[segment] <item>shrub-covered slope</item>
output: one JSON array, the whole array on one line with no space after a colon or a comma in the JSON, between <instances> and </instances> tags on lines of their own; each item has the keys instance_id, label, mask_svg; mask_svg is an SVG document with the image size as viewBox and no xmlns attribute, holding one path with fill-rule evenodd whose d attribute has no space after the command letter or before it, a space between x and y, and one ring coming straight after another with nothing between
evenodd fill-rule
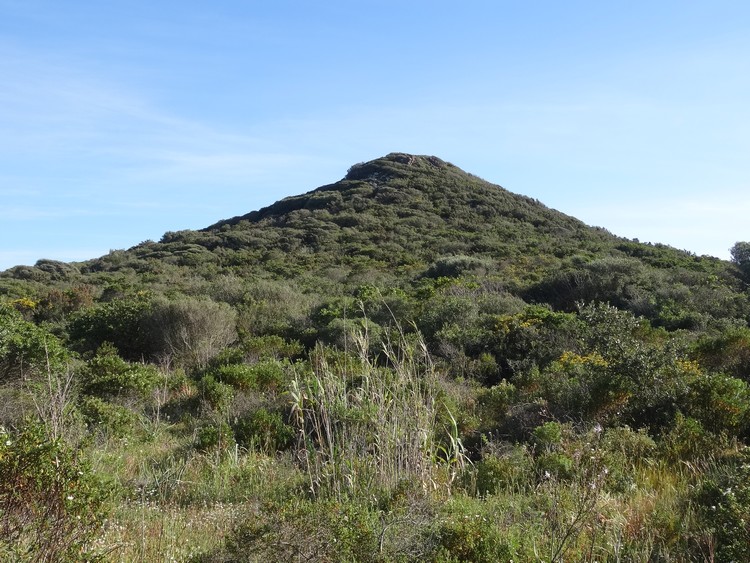
<instances>
[{"instance_id":1,"label":"shrub-covered slope","mask_svg":"<svg viewBox=\"0 0 750 563\"><path fill-rule=\"evenodd\" d=\"M529 198L512 193L469 174L437 158L395 153L370 162L353 166L343 180L299 196L287 198L261 210L218 223L201 231L169 232L158 242L147 241L126 251L116 251L89 262L70 264L41 260L33 267L16 267L2 273L0 289L14 298L30 292L39 298L48 286L93 285L100 289L120 285L152 287L160 291L204 292L201 283L215 284L217 277L236 277L245 280L286 280L307 294L349 291L364 283L408 288L421 278L456 277L474 273L502 284L504 289L529 302L548 303L557 308L572 311L577 301L605 300L673 328L697 326L717 317L745 318L748 313L738 270L727 262L709 257L699 257L662 245L647 245L617 237L600 228L593 228Z\"/></svg>"},{"instance_id":2,"label":"shrub-covered slope","mask_svg":"<svg viewBox=\"0 0 750 563\"><path fill-rule=\"evenodd\" d=\"M396 153L352 167L341 181L197 231L181 231L85 262L69 264L46 260L0 272L0 469L9 477L0 490L0 557L11 560L214 561L296 560L355 561L645 561L742 561L750 538L750 496L746 486L750 432L750 306L746 259L733 263L620 238L471 175L437 158ZM66 538L54 534L63 521Z\"/></svg>"}]
</instances>

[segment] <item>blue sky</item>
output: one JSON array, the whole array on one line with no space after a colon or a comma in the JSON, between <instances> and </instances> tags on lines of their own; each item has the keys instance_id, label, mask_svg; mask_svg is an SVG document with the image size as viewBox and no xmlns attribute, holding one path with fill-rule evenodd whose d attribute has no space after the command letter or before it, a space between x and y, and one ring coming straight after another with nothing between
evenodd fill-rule
<instances>
[{"instance_id":1,"label":"blue sky","mask_svg":"<svg viewBox=\"0 0 750 563\"><path fill-rule=\"evenodd\" d=\"M733 242L750 239L745 220L750 211L750 3L744 1L468 1L283 1L76 1L0 0L0 269L45 258L82 261L150 239L158 240L165 231L202 227L340 179L350 165L396 151L435 155L477 175L617 234L726 258Z\"/></svg>"}]
</instances>

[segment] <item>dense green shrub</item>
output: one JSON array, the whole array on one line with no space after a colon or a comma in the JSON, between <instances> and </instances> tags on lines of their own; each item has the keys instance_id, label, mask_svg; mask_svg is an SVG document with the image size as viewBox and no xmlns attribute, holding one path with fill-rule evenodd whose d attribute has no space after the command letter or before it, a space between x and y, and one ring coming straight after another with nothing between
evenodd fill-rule
<instances>
[{"instance_id":1,"label":"dense green shrub","mask_svg":"<svg viewBox=\"0 0 750 563\"><path fill-rule=\"evenodd\" d=\"M267 360L254 365L238 364L223 365L211 371L211 375L217 380L239 390L276 391L282 390L285 386L287 379L283 366L280 362L273 360Z\"/></svg>"},{"instance_id":2,"label":"dense green shrub","mask_svg":"<svg viewBox=\"0 0 750 563\"><path fill-rule=\"evenodd\" d=\"M276 359L291 359L302 355L303 351L303 347L298 341L292 340L286 340L280 336L276 335L266 335L262 336L250 336L243 339L241 345L244 352L251 360Z\"/></svg>"},{"instance_id":3,"label":"dense green shrub","mask_svg":"<svg viewBox=\"0 0 750 563\"><path fill-rule=\"evenodd\" d=\"M105 401L97 397L84 397L78 406L79 410L83 416L84 420L92 430L97 429L102 429L109 435L118 436L127 435L138 421L138 416L132 409Z\"/></svg>"},{"instance_id":4,"label":"dense green shrub","mask_svg":"<svg viewBox=\"0 0 750 563\"><path fill-rule=\"evenodd\" d=\"M735 436L744 432L748 426L750 413L750 389L745 381L719 374L713 375L707 375L699 374L690 382L689 389L686 395L683 410L686 414L698 420L709 430L715 433L724 433Z\"/></svg>"},{"instance_id":5,"label":"dense green shrub","mask_svg":"<svg viewBox=\"0 0 750 563\"><path fill-rule=\"evenodd\" d=\"M203 452L207 452L216 451L224 454L230 446L234 445L234 439L232 431L229 425L223 421L204 425L197 428L194 445L197 450Z\"/></svg>"},{"instance_id":6,"label":"dense green shrub","mask_svg":"<svg viewBox=\"0 0 750 563\"><path fill-rule=\"evenodd\" d=\"M745 280L750 280L750 243L745 241L739 241L734 244L730 250L731 257L732 261L738 268Z\"/></svg>"},{"instance_id":7,"label":"dense green shrub","mask_svg":"<svg viewBox=\"0 0 750 563\"><path fill-rule=\"evenodd\" d=\"M436 278L447 277L456 278L460 276L487 272L491 267L491 261L473 256L461 255L454 255L441 258L435 261L425 272L426 277Z\"/></svg>"},{"instance_id":8,"label":"dense green shrub","mask_svg":"<svg viewBox=\"0 0 750 563\"><path fill-rule=\"evenodd\" d=\"M495 318L492 332L493 338L488 344L489 350L495 355L501 368L502 376L515 383L513 377L547 365L561 357L564 352L578 349L582 327L579 319L573 314L554 312L547 308L538 306L529 306L521 313L510 315L502 315Z\"/></svg>"},{"instance_id":9,"label":"dense green shrub","mask_svg":"<svg viewBox=\"0 0 750 563\"><path fill-rule=\"evenodd\" d=\"M294 429L284 422L282 415L276 412L270 412L264 408L260 408L249 414L238 419L234 425L234 430L237 443L245 448L252 448L271 453L284 450L291 446L295 437Z\"/></svg>"},{"instance_id":10,"label":"dense green shrub","mask_svg":"<svg viewBox=\"0 0 750 563\"><path fill-rule=\"evenodd\" d=\"M492 495L503 492L517 493L525 490L532 483L534 472L534 460L524 446L508 446L502 449L487 447L480 460L474 463L464 474L462 480L465 489L480 496Z\"/></svg>"},{"instance_id":11,"label":"dense green shrub","mask_svg":"<svg viewBox=\"0 0 750 563\"><path fill-rule=\"evenodd\" d=\"M490 431L498 427L505 417L510 406L515 403L518 397L518 392L515 386L503 379L501 382L488 388L484 388L478 391L476 398L477 412L480 418L480 422L482 429Z\"/></svg>"},{"instance_id":12,"label":"dense green shrub","mask_svg":"<svg viewBox=\"0 0 750 563\"><path fill-rule=\"evenodd\" d=\"M202 378L199 383L199 393L203 404L210 410L220 414L227 414L234 398L234 392L231 386L217 381L212 375L207 375Z\"/></svg>"},{"instance_id":13,"label":"dense green shrub","mask_svg":"<svg viewBox=\"0 0 750 563\"><path fill-rule=\"evenodd\" d=\"M563 480L569 479L573 476L573 472L575 468L573 458L566 454L561 452L545 452L536 457L536 470L539 478L544 479L555 478Z\"/></svg>"},{"instance_id":14,"label":"dense green shrub","mask_svg":"<svg viewBox=\"0 0 750 563\"><path fill-rule=\"evenodd\" d=\"M19 312L4 303L0 303L0 383L10 380L31 379L42 373L46 373L48 366L53 370L65 369L66 364L70 361L70 354L62 345L58 339L43 328L25 320Z\"/></svg>"},{"instance_id":15,"label":"dense green shrub","mask_svg":"<svg viewBox=\"0 0 750 563\"><path fill-rule=\"evenodd\" d=\"M570 428L553 421L537 426L532 433L531 438L535 448L535 467L536 473L540 479L549 479L553 478L565 480L571 478L576 467L573 458L567 450L570 449L566 439L570 433Z\"/></svg>"},{"instance_id":16,"label":"dense green shrub","mask_svg":"<svg viewBox=\"0 0 750 563\"><path fill-rule=\"evenodd\" d=\"M482 563L509 562L513 560L515 553L514 546L501 533L493 518L488 516L481 506L472 501L456 498L444 508L443 515L436 524L436 547L429 560L447 563L455 563L467 561Z\"/></svg>"},{"instance_id":17,"label":"dense green shrub","mask_svg":"<svg viewBox=\"0 0 750 563\"><path fill-rule=\"evenodd\" d=\"M718 436L706 430L704 426L697 420L678 413L675 418L672 428L662 436L659 444L662 456L672 463L686 462L694 464L711 462L726 446L725 441Z\"/></svg>"},{"instance_id":18,"label":"dense green shrub","mask_svg":"<svg viewBox=\"0 0 750 563\"><path fill-rule=\"evenodd\" d=\"M64 322L72 313L92 306L95 292L95 288L91 285L83 284L66 289L51 288L33 309L33 317L36 322L48 321L49 322Z\"/></svg>"},{"instance_id":19,"label":"dense green shrub","mask_svg":"<svg viewBox=\"0 0 750 563\"><path fill-rule=\"evenodd\" d=\"M106 342L112 343L123 358L132 361L137 361L150 358L154 350L147 329L146 322L151 312L152 302L150 297L142 292L132 297L118 299L81 310L71 316L68 327L71 340L76 348L83 352L93 352Z\"/></svg>"},{"instance_id":20,"label":"dense green shrub","mask_svg":"<svg viewBox=\"0 0 750 563\"><path fill-rule=\"evenodd\" d=\"M563 435L563 429L562 425L556 422L547 422L534 429L533 434L533 440L535 445L543 451L552 451L557 449L562 445Z\"/></svg>"},{"instance_id":21,"label":"dense green shrub","mask_svg":"<svg viewBox=\"0 0 750 563\"><path fill-rule=\"evenodd\" d=\"M83 367L79 375L82 391L87 394L109 399L118 398L137 397L143 399L148 398L154 390L162 381L163 377L153 365L146 364L130 363L120 358L114 346L106 342L97 350L97 354Z\"/></svg>"},{"instance_id":22,"label":"dense green shrub","mask_svg":"<svg viewBox=\"0 0 750 563\"><path fill-rule=\"evenodd\" d=\"M60 440L51 439L42 424L29 423L15 433L0 429L0 542L0 559L8 561L81 561L87 559L87 547L98 534L103 516L103 502L106 497L104 488L81 457L81 452L68 446Z\"/></svg>"},{"instance_id":23,"label":"dense green shrub","mask_svg":"<svg viewBox=\"0 0 750 563\"><path fill-rule=\"evenodd\" d=\"M750 382L750 329L743 327L741 328L732 328L717 335L706 335L700 338L695 346L694 354L702 366L713 372L721 372Z\"/></svg>"}]
</instances>

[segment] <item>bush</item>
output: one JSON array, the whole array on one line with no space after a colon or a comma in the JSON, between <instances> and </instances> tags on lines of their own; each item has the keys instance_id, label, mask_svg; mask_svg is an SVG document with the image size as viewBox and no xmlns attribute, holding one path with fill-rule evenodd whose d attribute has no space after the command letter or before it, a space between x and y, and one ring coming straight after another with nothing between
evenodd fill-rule
<instances>
[{"instance_id":1,"label":"bush","mask_svg":"<svg viewBox=\"0 0 750 563\"><path fill-rule=\"evenodd\" d=\"M208 299L185 299L172 302L164 301L155 303L149 322L149 331L157 353L169 355L178 363L186 367L205 368L211 359L236 340L237 336L236 326L237 314L230 306L224 303L217 303Z\"/></svg>"},{"instance_id":2,"label":"bush","mask_svg":"<svg viewBox=\"0 0 750 563\"><path fill-rule=\"evenodd\" d=\"M97 537L103 516L104 487L93 477L88 465L80 458L80 451L70 448L60 440L50 439L43 425L30 422L18 432L10 432L0 429L0 538L0 558L9 561L81 561L88 544Z\"/></svg>"},{"instance_id":3,"label":"bush","mask_svg":"<svg viewBox=\"0 0 750 563\"><path fill-rule=\"evenodd\" d=\"M79 409L84 419L91 428L102 428L112 435L124 435L128 434L138 420L138 416L131 409L118 405L107 402L97 397L85 397L81 402Z\"/></svg>"},{"instance_id":4,"label":"bush","mask_svg":"<svg viewBox=\"0 0 750 563\"><path fill-rule=\"evenodd\" d=\"M218 423L205 425L198 428L196 432L195 447L198 451L205 452L213 451L224 452L234 443L233 432L227 423L222 421Z\"/></svg>"},{"instance_id":5,"label":"bush","mask_svg":"<svg viewBox=\"0 0 750 563\"><path fill-rule=\"evenodd\" d=\"M695 354L701 365L706 367L709 371L725 373L734 377L750 381L750 329L744 327L727 330L716 336L702 336L695 345Z\"/></svg>"},{"instance_id":6,"label":"bush","mask_svg":"<svg viewBox=\"0 0 750 563\"><path fill-rule=\"evenodd\" d=\"M479 563L485 562L490 563L511 561L514 556L514 550L512 546L501 534L493 518L488 518L484 512L483 507L479 506L474 503L463 502L459 499L450 503L447 511L450 515L442 519L438 524L435 532L437 540L437 548L430 560L442 562L457 562L469 561Z\"/></svg>"},{"instance_id":7,"label":"bush","mask_svg":"<svg viewBox=\"0 0 750 563\"><path fill-rule=\"evenodd\" d=\"M427 278L437 278L448 277L455 278L466 275L485 273L491 269L492 264L489 260L473 256L459 255L454 255L440 258L430 265L424 274Z\"/></svg>"},{"instance_id":8,"label":"bush","mask_svg":"<svg viewBox=\"0 0 750 563\"><path fill-rule=\"evenodd\" d=\"M38 374L46 372L48 364L53 369L64 369L71 355L64 349L57 338L45 330L23 319L22 315L11 307L0 302L0 381L27 379Z\"/></svg>"},{"instance_id":9,"label":"bush","mask_svg":"<svg viewBox=\"0 0 750 563\"><path fill-rule=\"evenodd\" d=\"M235 426L235 435L238 444L249 448L253 447L269 453L285 450L292 445L295 435L294 429L285 423L280 413L270 412L262 408L249 415L238 420Z\"/></svg>"},{"instance_id":10,"label":"bush","mask_svg":"<svg viewBox=\"0 0 750 563\"><path fill-rule=\"evenodd\" d=\"M158 370L150 365L130 363L119 357L116 349L111 343L104 343L98 350L96 356L90 360L80 374L83 393L104 398L126 397L135 396L142 399L148 398L160 382L162 378Z\"/></svg>"},{"instance_id":11,"label":"bush","mask_svg":"<svg viewBox=\"0 0 750 563\"><path fill-rule=\"evenodd\" d=\"M699 375L691 383L685 407L685 411L691 416L699 420L707 429L717 433L726 433L730 435L737 435L747 428L750 409L750 391L747 383L739 379L717 374L715 375Z\"/></svg>"},{"instance_id":12,"label":"bush","mask_svg":"<svg viewBox=\"0 0 750 563\"><path fill-rule=\"evenodd\" d=\"M505 491L514 492L525 489L529 482L529 477L533 475L533 460L524 447L516 446L506 452L491 452L484 455L481 460L475 463L472 469L467 471L463 482L467 485L473 484L473 490L480 496L491 495ZM467 490L472 490L472 486L467 486Z\"/></svg>"},{"instance_id":13,"label":"bush","mask_svg":"<svg viewBox=\"0 0 750 563\"><path fill-rule=\"evenodd\" d=\"M269 358L274 359L286 358L290 359L299 356L303 353L303 347L297 340L288 341L276 335L246 337L242 343L242 348L249 357L258 360Z\"/></svg>"},{"instance_id":14,"label":"bush","mask_svg":"<svg viewBox=\"0 0 750 563\"><path fill-rule=\"evenodd\" d=\"M127 360L137 361L152 354L152 350L145 324L152 306L150 299L144 294L138 294L135 298L119 299L79 311L73 315L68 327L71 339L80 351L95 351L106 342L114 344L119 354Z\"/></svg>"},{"instance_id":15,"label":"bush","mask_svg":"<svg viewBox=\"0 0 750 563\"><path fill-rule=\"evenodd\" d=\"M268 360L255 365L238 364L224 365L211 371L211 375L219 381L240 390L277 391L285 387L286 379L282 364L274 360Z\"/></svg>"},{"instance_id":16,"label":"bush","mask_svg":"<svg viewBox=\"0 0 750 563\"><path fill-rule=\"evenodd\" d=\"M662 455L669 461L673 463L686 462L692 463L711 461L720 451L724 445L719 437L707 431L699 421L682 415L678 413L675 419L672 429L663 436L660 445Z\"/></svg>"},{"instance_id":17,"label":"bush","mask_svg":"<svg viewBox=\"0 0 750 563\"><path fill-rule=\"evenodd\" d=\"M534 429L533 434L534 443L539 447L546 451L554 450L562 444L563 434L563 426L556 422L547 422Z\"/></svg>"},{"instance_id":18,"label":"bush","mask_svg":"<svg viewBox=\"0 0 750 563\"><path fill-rule=\"evenodd\" d=\"M750 520L750 456L746 450L725 466L721 466L703 481L695 496L703 522L715 537L716 547L716 561L722 562L743 561L747 559L747 549L750 544L750 529L747 524Z\"/></svg>"},{"instance_id":19,"label":"bush","mask_svg":"<svg viewBox=\"0 0 750 563\"><path fill-rule=\"evenodd\" d=\"M199 389L203 405L220 414L227 414L234 398L234 392L231 386L217 381L212 375L207 375L202 378L199 384Z\"/></svg>"},{"instance_id":20,"label":"bush","mask_svg":"<svg viewBox=\"0 0 750 563\"><path fill-rule=\"evenodd\" d=\"M624 458L634 463L640 463L646 460L650 456L654 454L656 449L656 444L652 438L642 429L635 431L626 426L607 429L603 437L603 447L609 451L621 454Z\"/></svg>"},{"instance_id":21,"label":"bush","mask_svg":"<svg viewBox=\"0 0 750 563\"><path fill-rule=\"evenodd\" d=\"M222 383L230 386L235 389L242 390L248 390L254 388L255 384L254 372L252 366L244 364L231 364L227 365L223 365L209 372L211 377Z\"/></svg>"},{"instance_id":22,"label":"bush","mask_svg":"<svg viewBox=\"0 0 750 563\"><path fill-rule=\"evenodd\" d=\"M557 452L545 452L536 459L536 466L538 475L542 478L570 479L573 475L574 466L573 459L569 456L563 453Z\"/></svg>"},{"instance_id":23,"label":"bush","mask_svg":"<svg viewBox=\"0 0 750 563\"><path fill-rule=\"evenodd\" d=\"M515 386L503 379L500 383L489 388L482 389L477 396L477 405L483 428L490 429L497 427L504 419L509 408L517 399L518 394Z\"/></svg>"}]
</instances>

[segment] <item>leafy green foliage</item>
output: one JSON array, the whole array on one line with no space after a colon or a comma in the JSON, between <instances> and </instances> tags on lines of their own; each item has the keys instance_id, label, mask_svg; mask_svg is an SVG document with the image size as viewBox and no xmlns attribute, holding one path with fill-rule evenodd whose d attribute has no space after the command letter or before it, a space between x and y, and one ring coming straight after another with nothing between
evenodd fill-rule
<instances>
[{"instance_id":1,"label":"leafy green foliage","mask_svg":"<svg viewBox=\"0 0 750 563\"><path fill-rule=\"evenodd\" d=\"M153 365L130 363L120 358L114 345L105 342L98 350L96 354L80 372L80 380L82 391L87 394L109 399L134 397L144 399L151 395L162 378L157 369Z\"/></svg>"},{"instance_id":2,"label":"leafy green foliage","mask_svg":"<svg viewBox=\"0 0 750 563\"><path fill-rule=\"evenodd\" d=\"M98 535L102 517L101 507L105 496L103 487L94 477L85 462L79 458L79 452L60 441L50 438L41 424L30 423L17 432L0 431L0 505L0 558L11 561L80 561L85 548Z\"/></svg>"},{"instance_id":3,"label":"leafy green foliage","mask_svg":"<svg viewBox=\"0 0 750 563\"><path fill-rule=\"evenodd\" d=\"M93 352L106 342L112 343L124 358L135 361L151 357L152 349L145 323L151 311L151 301L144 293L131 298L118 299L78 311L70 320L69 327L70 338L78 350Z\"/></svg>"},{"instance_id":4,"label":"leafy green foliage","mask_svg":"<svg viewBox=\"0 0 750 563\"><path fill-rule=\"evenodd\" d=\"M731 258L733 263L735 263L747 280L750 278L750 243L742 241L744 242L736 242L730 250Z\"/></svg>"},{"instance_id":5,"label":"leafy green foliage","mask_svg":"<svg viewBox=\"0 0 750 563\"><path fill-rule=\"evenodd\" d=\"M216 380L231 386L236 389L245 391L252 390L270 392L278 391L285 388L288 378L282 363L274 360L267 360L254 365L236 364L221 365L209 372Z\"/></svg>"},{"instance_id":6,"label":"leafy green foliage","mask_svg":"<svg viewBox=\"0 0 750 563\"><path fill-rule=\"evenodd\" d=\"M712 473L704 480L695 496L700 506L702 517L705 523L717 537L716 561L722 562L739 561L747 556L747 547L750 543L750 530L747 524L750 519L750 465L747 452L745 450L727 465Z\"/></svg>"},{"instance_id":7,"label":"leafy green foliage","mask_svg":"<svg viewBox=\"0 0 750 563\"><path fill-rule=\"evenodd\" d=\"M0 303L0 381L15 380L32 378L46 370L48 365L53 368L60 369L69 361L70 354L61 344L58 339L43 328L23 319L21 314L7 305Z\"/></svg>"},{"instance_id":8,"label":"leafy green foliage","mask_svg":"<svg viewBox=\"0 0 750 563\"><path fill-rule=\"evenodd\" d=\"M235 395L233 388L229 385L216 380L213 376L207 375L202 378L199 383L199 391L202 402L206 406L208 410L221 414L227 414Z\"/></svg>"},{"instance_id":9,"label":"leafy green foliage","mask_svg":"<svg viewBox=\"0 0 750 563\"><path fill-rule=\"evenodd\" d=\"M476 508L470 504L454 501L450 507L450 516L441 521L436 532L438 545L434 555L434 561L447 562L472 561L486 563L512 560L514 556L514 549L502 535L497 526L483 514L478 514Z\"/></svg>"},{"instance_id":10,"label":"leafy green foliage","mask_svg":"<svg viewBox=\"0 0 750 563\"><path fill-rule=\"evenodd\" d=\"M711 334L702 336L695 345L694 355L701 365L710 371L724 373L750 382L750 330L746 327L731 328L716 335Z\"/></svg>"},{"instance_id":11,"label":"leafy green foliage","mask_svg":"<svg viewBox=\"0 0 750 563\"><path fill-rule=\"evenodd\" d=\"M272 453L288 449L293 443L295 436L295 430L285 422L281 414L276 412L270 412L264 408L260 408L241 418L236 422L234 431L237 443L243 447L256 448L262 451Z\"/></svg>"},{"instance_id":12,"label":"leafy green foliage","mask_svg":"<svg viewBox=\"0 0 750 563\"><path fill-rule=\"evenodd\" d=\"M228 424L223 421L219 421L221 422L204 425L198 428L196 432L195 446L198 451L205 452L216 451L220 453L226 453L228 447L234 444L234 439L232 431Z\"/></svg>"},{"instance_id":13,"label":"leafy green foliage","mask_svg":"<svg viewBox=\"0 0 750 563\"><path fill-rule=\"evenodd\" d=\"M51 288L47 293L34 308L33 314L35 321L60 321L64 322L69 316L79 310L87 308L93 305L95 289L92 285L84 284L76 285L68 289L64 289Z\"/></svg>"},{"instance_id":14,"label":"leafy green foliage","mask_svg":"<svg viewBox=\"0 0 750 563\"><path fill-rule=\"evenodd\" d=\"M124 436L128 435L133 427L138 422L138 417L132 409L119 405L108 402L98 397L86 397L81 400L78 408L89 428L93 430L101 430L109 435L118 436Z\"/></svg>"},{"instance_id":15,"label":"leafy green foliage","mask_svg":"<svg viewBox=\"0 0 750 563\"><path fill-rule=\"evenodd\" d=\"M517 492L526 490L531 484L534 473L534 462L532 458L524 447L507 445L503 450L495 451L489 448L483 453L482 458L473 465L466 473L463 478L465 488L469 491L481 496L493 495L505 492Z\"/></svg>"}]
</instances>

